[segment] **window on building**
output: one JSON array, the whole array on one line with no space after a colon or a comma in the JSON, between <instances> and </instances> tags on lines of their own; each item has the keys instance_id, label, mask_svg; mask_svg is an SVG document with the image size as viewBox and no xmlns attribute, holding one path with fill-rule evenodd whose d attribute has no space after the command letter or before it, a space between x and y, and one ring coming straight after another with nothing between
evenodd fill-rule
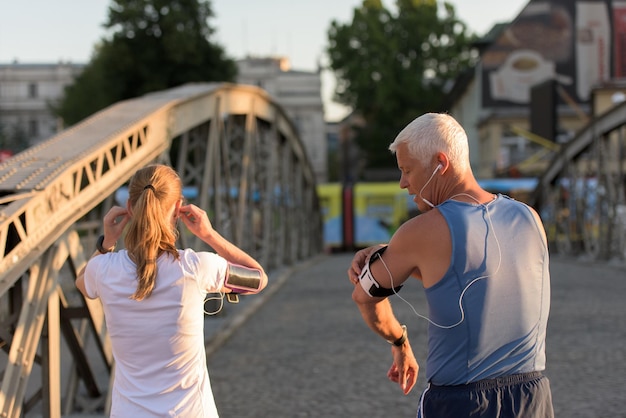
<instances>
[{"instance_id":1,"label":"window on building","mask_svg":"<svg viewBox=\"0 0 626 418\"><path fill-rule=\"evenodd\" d=\"M291 119L299 135L300 134L301 136L302 132L303 118L298 115L294 115Z\"/></svg>"},{"instance_id":2,"label":"window on building","mask_svg":"<svg viewBox=\"0 0 626 418\"><path fill-rule=\"evenodd\" d=\"M28 127L28 132L30 137L38 137L39 135L39 127L37 121L38 120L31 119L33 120L29 120Z\"/></svg>"},{"instance_id":3,"label":"window on building","mask_svg":"<svg viewBox=\"0 0 626 418\"><path fill-rule=\"evenodd\" d=\"M31 98L35 98L38 96L37 85L36 83L30 83L28 87L28 97Z\"/></svg>"}]
</instances>

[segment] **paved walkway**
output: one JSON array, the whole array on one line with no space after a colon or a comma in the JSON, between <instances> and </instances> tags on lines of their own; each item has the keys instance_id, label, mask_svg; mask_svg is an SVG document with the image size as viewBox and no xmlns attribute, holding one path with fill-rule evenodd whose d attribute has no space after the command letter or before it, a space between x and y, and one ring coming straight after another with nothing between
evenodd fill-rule
<instances>
[{"instance_id":1,"label":"paved walkway","mask_svg":"<svg viewBox=\"0 0 626 418\"><path fill-rule=\"evenodd\" d=\"M215 397L222 418L266 417L381 418L414 417L419 396L425 385L423 369L412 393L404 397L397 385L387 380L386 373L391 361L390 349L387 343L373 334L363 322L351 298L351 286L345 277L351 254L318 257L295 268L271 275L272 284L260 295L244 297L239 305L227 305L221 315L207 320L209 367ZM546 373L551 380L556 418L626 418L626 306L623 300L626 294L626 268L552 258L552 304L547 345L548 363ZM401 321L407 323L413 348L420 365L425 366L427 322L414 315L407 305L396 297L393 301L394 310ZM425 301L419 283L406 285L401 294L411 301L420 313L425 313Z\"/></svg>"}]
</instances>

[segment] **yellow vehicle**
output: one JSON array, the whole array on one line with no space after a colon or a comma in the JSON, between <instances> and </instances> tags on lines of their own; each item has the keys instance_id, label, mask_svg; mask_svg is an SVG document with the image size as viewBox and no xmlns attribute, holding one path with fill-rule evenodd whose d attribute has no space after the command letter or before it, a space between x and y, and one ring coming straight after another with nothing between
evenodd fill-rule
<instances>
[{"instance_id":1,"label":"yellow vehicle","mask_svg":"<svg viewBox=\"0 0 626 418\"><path fill-rule=\"evenodd\" d=\"M343 186L338 183L329 183L327 184L321 184L317 186L318 196L322 213L323 224L324 246L328 249L336 249L344 247L343 229Z\"/></svg>"},{"instance_id":2,"label":"yellow vehicle","mask_svg":"<svg viewBox=\"0 0 626 418\"><path fill-rule=\"evenodd\" d=\"M324 236L325 246L328 250L361 248L375 244L387 242L401 223L408 219L410 206L414 205L406 190L400 189L397 182L382 182L378 183L358 183L353 186L344 186L338 183L332 183L318 185L318 194L324 222Z\"/></svg>"},{"instance_id":3,"label":"yellow vehicle","mask_svg":"<svg viewBox=\"0 0 626 418\"><path fill-rule=\"evenodd\" d=\"M409 218L409 203L413 203L406 190L400 188L397 182L382 182L380 183L357 183L354 187L353 209L354 215L354 244L357 249L380 243L387 243L393 234L402 223Z\"/></svg>"},{"instance_id":4,"label":"yellow vehicle","mask_svg":"<svg viewBox=\"0 0 626 418\"><path fill-rule=\"evenodd\" d=\"M343 185L339 183L319 184L317 188L324 222L324 236L325 248L329 250L350 250L387 242L402 223L419 213L411 195L405 190L400 188L398 182L363 182L352 185ZM484 188L494 193L503 193L522 201L533 191L537 183L535 178L500 178L496 179L478 179L479 184Z\"/></svg>"}]
</instances>

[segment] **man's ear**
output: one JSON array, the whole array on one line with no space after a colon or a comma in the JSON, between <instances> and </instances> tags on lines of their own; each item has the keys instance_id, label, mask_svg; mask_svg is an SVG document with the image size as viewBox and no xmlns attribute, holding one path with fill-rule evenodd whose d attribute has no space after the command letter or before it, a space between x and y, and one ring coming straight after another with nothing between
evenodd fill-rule
<instances>
[{"instance_id":1,"label":"man's ear","mask_svg":"<svg viewBox=\"0 0 626 418\"><path fill-rule=\"evenodd\" d=\"M436 156L437 160L437 164L441 166L440 171L442 173L448 169L450 163L448 157L445 153L441 152L438 152Z\"/></svg>"}]
</instances>

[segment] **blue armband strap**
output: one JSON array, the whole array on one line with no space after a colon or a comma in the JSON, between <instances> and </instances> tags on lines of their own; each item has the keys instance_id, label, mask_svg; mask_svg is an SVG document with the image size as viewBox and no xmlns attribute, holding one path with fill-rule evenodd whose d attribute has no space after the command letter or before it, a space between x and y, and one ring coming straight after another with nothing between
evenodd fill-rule
<instances>
[{"instance_id":1,"label":"blue armband strap","mask_svg":"<svg viewBox=\"0 0 626 418\"><path fill-rule=\"evenodd\" d=\"M371 263L378 258L380 258L382 253L388 248L384 246L375 251L370 257L368 261L364 266L359 276L359 283L366 293L371 297L386 297L397 293L402 287L402 285L392 288L385 288L380 285L373 276L370 267Z\"/></svg>"},{"instance_id":2,"label":"blue armband strap","mask_svg":"<svg viewBox=\"0 0 626 418\"><path fill-rule=\"evenodd\" d=\"M249 293L247 292L258 293L261 285L261 279L262 275L261 270L230 263L228 263L228 267L226 277L224 284L225 287L230 289L235 293Z\"/></svg>"}]
</instances>

